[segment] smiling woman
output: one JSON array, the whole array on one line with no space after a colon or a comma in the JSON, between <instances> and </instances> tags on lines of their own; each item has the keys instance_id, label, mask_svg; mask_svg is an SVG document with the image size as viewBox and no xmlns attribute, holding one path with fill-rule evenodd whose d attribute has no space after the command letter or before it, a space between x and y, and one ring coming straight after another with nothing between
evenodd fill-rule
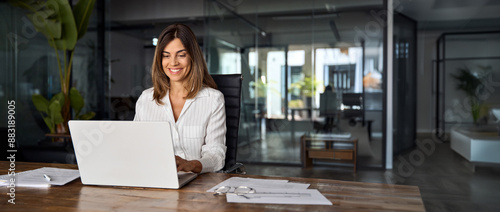
<instances>
[{"instance_id":1,"label":"smiling woman","mask_svg":"<svg viewBox=\"0 0 500 212\"><path fill-rule=\"evenodd\" d=\"M208 72L207 66L193 32L186 25L180 24L169 25L160 35L152 66L153 87L144 91L137 101L135 121L155 121L170 122L173 138L173 142L178 171L207 172L217 171L223 169L226 149L225 141L226 127L226 119L223 94L218 90L214 81Z\"/></svg>"},{"instance_id":2,"label":"smiling woman","mask_svg":"<svg viewBox=\"0 0 500 212\"><path fill-rule=\"evenodd\" d=\"M162 65L165 73L168 77L170 81L170 84L176 83L180 83L181 85L185 82L184 79L191 67L191 61L189 56L184 46L179 38L176 38L170 42L165 48L162 53Z\"/></svg>"},{"instance_id":3,"label":"smiling woman","mask_svg":"<svg viewBox=\"0 0 500 212\"><path fill-rule=\"evenodd\" d=\"M182 80L186 80L184 86L190 86L190 88L185 88L190 91L186 97L189 98L193 98L201 88L205 85L209 87L216 88L216 85L209 73L201 50L197 42L196 37L188 26L181 24L173 24L164 29L162 33L160 34L158 44L155 50L152 73L153 77L153 83L155 90L155 100L160 104L159 97L163 97L166 93L167 89L170 89L171 84L170 83L171 79L166 74L165 65L169 65L169 60L172 56L187 55L182 61L188 61L190 67L184 75ZM183 58L173 58L178 60ZM183 50L182 53L178 51ZM172 52L168 52L169 49Z\"/></svg>"}]
</instances>

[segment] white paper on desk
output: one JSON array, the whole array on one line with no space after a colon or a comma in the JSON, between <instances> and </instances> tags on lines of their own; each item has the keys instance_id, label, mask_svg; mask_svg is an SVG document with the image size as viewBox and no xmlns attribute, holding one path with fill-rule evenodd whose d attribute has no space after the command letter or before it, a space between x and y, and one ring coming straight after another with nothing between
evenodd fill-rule
<instances>
[{"instance_id":1,"label":"white paper on desk","mask_svg":"<svg viewBox=\"0 0 500 212\"><path fill-rule=\"evenodd\" d=\"M9 183L11 178L14 177L16 186L45 187L52 185L64 185L74 180L79 177L79 170L47 167L43 167L38 169L16 173L15 176L4 175L0 176L0 180L5 180L6 182L0 184L0 186L5 186ZM44 174L50 177L52 180L48 181L44 178Z\"/></svg>"},{"instance_id":2,"label":"white paper on desk","mask_svg":"<svg viewBox=\"0 0 500 212\"><path fill-rule=\"evenodd\" d=\"M234 192L234 188L241 186L246 186L252 188L263 188L286 189L307 189L310 184L294 183L289 183L288 180L282 180L264 179L246 178L236 177L232 177L207 190L207 192L215 192L216 189L225 186L230 186L232 189L228 192Z\"/></svg>"},{"instance_id":3,"label":"white paper on desk","mask_svg":"<svg viewBox=\"0 0 500 212\"><path fill-rule=\"evenodd\" d=\"M227 202L232 203L251 203L274 204L289 204L312 205L332 205L332 203L327 199L316 189L255 189L256 192L252 194L246 194L241 196L234 194L227 194L226 196Z\"/></svg>"}]
</instances>

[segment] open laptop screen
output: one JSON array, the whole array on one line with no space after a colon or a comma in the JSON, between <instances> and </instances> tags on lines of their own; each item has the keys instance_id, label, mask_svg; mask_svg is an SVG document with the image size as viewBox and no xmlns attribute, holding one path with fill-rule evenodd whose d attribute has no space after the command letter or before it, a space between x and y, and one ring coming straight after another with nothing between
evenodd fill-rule
<instances>
[{"instance_id":1,"label":"open laptop screen","mask_svg":"<svg viewBox=\"0 0 500 212\"><path fill-rule=\"evenodd\" d=\"M122 121L70 121L69 126L81 178L83 184L121 186L153 187L162 188L180 188L173 147L170 124L167 122L144 122Z\"/></svg>"}]
</instances>

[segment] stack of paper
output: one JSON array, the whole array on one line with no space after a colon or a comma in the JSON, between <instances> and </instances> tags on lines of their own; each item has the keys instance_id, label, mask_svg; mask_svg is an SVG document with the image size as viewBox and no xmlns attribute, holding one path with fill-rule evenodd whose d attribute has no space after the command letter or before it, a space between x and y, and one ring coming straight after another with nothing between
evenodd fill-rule
<instances>
[{"instance_id":1,"label":"stack of paper","mask_svg":"<svg viewBox=\"0 0 500 212\"><path fill-rule=\"evenodd\" d=\"M79 177L79 170L69 169L54 168L48 167L44 167L38 169L16 173L13 175L0 175L0 186L10 186L14 185L24 187L48 187L51 185L63 185L74 180Z\"/></svg>"},{"instance_id":2,"label":"stack of paper","mask_svg":"<svg viewBox=\"0 0 500 212\"><path fill-rule=\"evenodd\" d=\"M347 132L338 132L334 133L320 133L314 134L310 137L325 138L351 138L351 133Z\"/></svg>"},{"instance_id":3,"label":"stack of paper","mask_svg":"<svg viewBox=\"0 0 500 212\"><path fill-rule=\"evenodd\" d=\"M310 184L292 183L288 182L288 180L280 180L260 179L250 178L232 177L220 183L207 191L215 193L218 188L229 188L226 194L227 202L240 203L254 203L277 204L297 204L320 205L332 205L332 203L327 199L316 189L307 189ZM243 194L239 193L235 193L235 190L241 186L253 189L252 193Z\"/></svg>"}]
</instances>

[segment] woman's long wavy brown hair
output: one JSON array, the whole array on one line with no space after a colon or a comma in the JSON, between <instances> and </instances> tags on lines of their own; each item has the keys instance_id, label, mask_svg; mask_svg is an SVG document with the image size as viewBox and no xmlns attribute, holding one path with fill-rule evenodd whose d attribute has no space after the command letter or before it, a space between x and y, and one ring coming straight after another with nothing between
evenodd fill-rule
<instances>
[{"instance_id":1,"label":"woman's long wavy brown hair","mask_svg":"<svg viewBox=\"0 0 500 212\"><path fill-rule=\"evenodd\" d=\"M209 73L201 50L197 42L196 37L190 28L183 24L172 24L163 30L158 39L152 66L152 78L154 90L153 94L153 98L158 104L163 105L162 99L170 88L170 80L163 70L162 61L162 52L169 43L176 38L179 38L187 51L188 54L191 61L191 69L185 77L188 87L185 88L190 92L185 98L187 99L194 98L204 85L205 86L217 89L217 86Z\"/></svg>"}]
</instances>

